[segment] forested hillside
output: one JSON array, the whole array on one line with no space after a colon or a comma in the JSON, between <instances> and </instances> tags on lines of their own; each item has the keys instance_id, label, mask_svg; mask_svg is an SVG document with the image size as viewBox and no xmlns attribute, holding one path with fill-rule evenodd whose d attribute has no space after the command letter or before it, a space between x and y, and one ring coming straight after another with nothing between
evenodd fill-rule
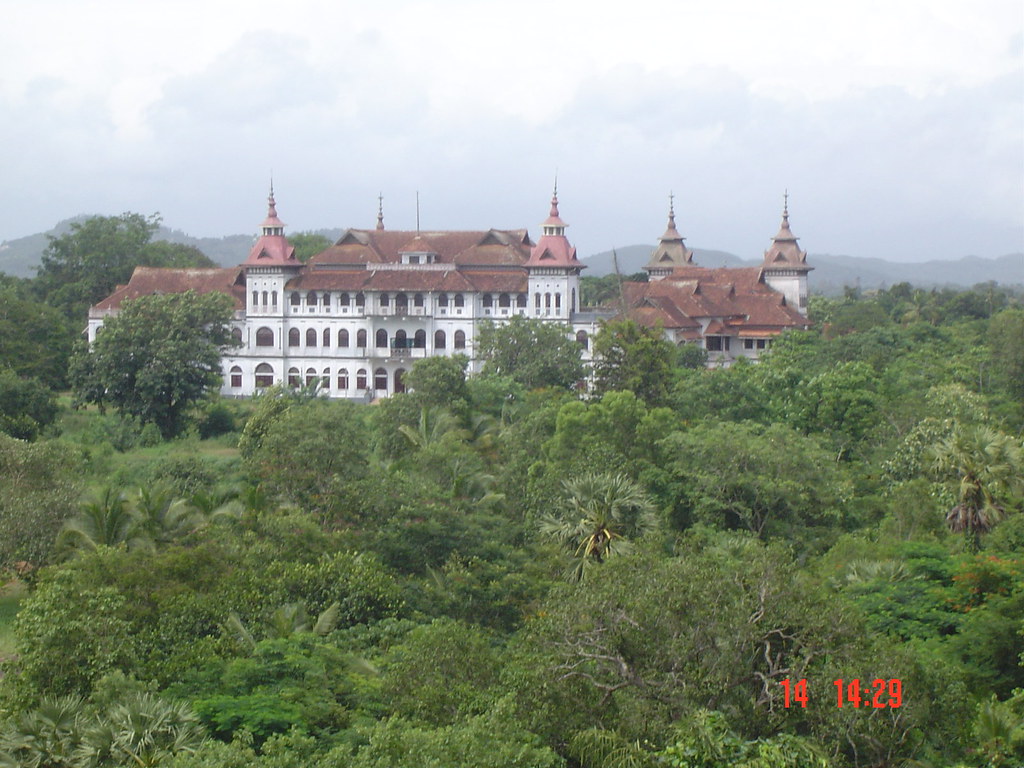
<instances>
[{"instance_id":1,"label":"forested hillside","mask_svg":"<svg viewBox=\"0 0 1024 768\"><path fill-rule=\"evenodd\" d=\"M589 393L578 390L579 348L546 336L552 327L493 328L479 340L485 372L467 378L463 356L420 360L407 376L410 391L369 406L319 399L314 389L271 389L251 402L203 395L199 354L178 355L161 341L199 316L205 336L188 344L216 343L222 307L172 295L143 300L111 334L100 358L73 346L88 302L105 288L72 247L80 238L52 246L39 279L0 283L0 655L0 766L165 766L169 768L687 767L1018 766L1024 763L1024 478L1024 312L1020 296L991 283L966 291L923 291L904 283L876 293L811 299L813 330L784 335L759 364L707 371L699 349L677 348L623 319L592 340L600 357ZM127 338L141 339L186 403L169 421L160 390L117 353ZM104 375L128 375L153 390L144 402L117 394ZM181 260L192 255L156 249L148 257ZM594 280L588 297L613 289Z\"/></svg>"}]
</instances>

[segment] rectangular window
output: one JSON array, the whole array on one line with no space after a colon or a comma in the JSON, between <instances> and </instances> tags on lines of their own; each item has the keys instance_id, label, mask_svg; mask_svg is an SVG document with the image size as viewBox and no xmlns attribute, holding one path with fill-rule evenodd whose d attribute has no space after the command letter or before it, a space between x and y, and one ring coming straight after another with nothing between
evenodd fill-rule
<instances>
[{"instance_id":1,"label":"rectangular window","mask_svg":"<svg viewBox=\"0 0 1024 768\"><path fill-rule=\"evenodd\" d=\"M231 374L230 379L230 386L233 388L240 388L242 385L242 374Z\"/></svg>"},{"instance_id":2,"label":"rectangular window","mask_svg":"<svg viewBox=\"0 0 1024 768\"><path fill-rule=\"evenodd\" d=\"M744 339L743 341L744 345L744 349L749 350L754 349L754 339Z\"/></svg>"},{"instance_id":3,"label":"rectangular window","mask_svg":"<svg viewBox=\"0 0 1024 768\"><path fill-rule=\"evenodd\" d=\"M705 338L705 348L709 351L722 351L722 337L716 336L709 336Z\"/></svg>"}]
</instances>

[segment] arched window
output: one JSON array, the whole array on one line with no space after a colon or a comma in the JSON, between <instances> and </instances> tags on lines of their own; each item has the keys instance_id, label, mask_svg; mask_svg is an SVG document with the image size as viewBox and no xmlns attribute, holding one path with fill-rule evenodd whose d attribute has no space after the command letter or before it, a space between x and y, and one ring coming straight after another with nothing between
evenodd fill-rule
<instances>
[{"instance_id":1,"label":"arched window","mask_svg":"<svg viewBox=\"0 0 1024 768\"><path fill-rule=\"evenodd\" d=\"M576 289L572 287L571 294L571 303L569 308L571 312L577 312L576 295Z\"/></svg>"},{"instance_id":2,"label":"arched window","mask_svg":"<svg viewBox=\"0 0 1024 768\"><path fill-rule=\"evenodd\" d=\"M338 332L338 347L347 348L349 345L349 331L346 329L340 329Z\"/></svg>"},{"instance_id":3,"label":"arched window","mask_svg":"<svg viewBox=\"0 0 1024 768\"><path fill-rule=\"evenodd\" d=\"M330 368L323 368L323 374L321 380L320 387L325 390L330 390Z\"/></svg>"},{"instance_id":4,"label":"arched window","mask_svg":"<svg viewBox=\"0 0 1024 768\"><path fill-rule=\"evenodd\" d=\"M299 388L301 385L300 370L296 367L290 367L288 374L288 386L294 388Z\"/></svg>"},{"instance_id":5,"label":"arched window","mask_svg":"<svg viewBox=\"0 0 1024 768\"><path fill-rule=\"evenodd\" d=\"M345 307L349 306L350 302L350 298L348 293L342 293L339 297L338 303L340 307Z\"/></svg>"},{"instance_id":6,"label":"arched window","mask_svg":"<svg viewBox=\"0 0 1024 768\"><path fill-rule=\"evenodd\" d=\"M316 371L314 368L307 368L305 375L305 382L306 386L311 386L315 384L317 380Z\"/></svg>"},{"instance_id":7,"label":"arched window","mask_svg":"<svg viewBox=\"0 0 1024 768\"><path fill-rule=\"evenodd\" d=\"M408 348L408 342L406 330L400 329L395 334L393 342L393 348L398 349L404 349Z\"/></svg>"},{"instance_id":8,"label":"arched window","mask_svg":"<svg viewBox=\"0 0 1024 768\"><path fill-rule=\"evenodd\" d=\"M438 297L437 302L439 307L448 307L449 301L447 293L441 293Z\"/></svg>"},{"instance_id":9,"label":"arched window","mask_svg":"<svg viewBox=\"0 0 1024 768\"><path fill-rule=\"evenodd\" d=\"M394 376L394 393L400 393L405 392L406 390L404 383L405 370L400 368L395 371Z\"/></svg>"},{"instance_id":10,"label":"arched window","mask_svg":"<svg viewBox=\"0 0 1024 768\"><path fill-rule=\"evenodd\" d=\"M271 347L275 346L274 337L274 333L272 329L265 327L261 327L256 332L256 347Z\"/></svg>"},{"instance_id":11,"label":"arched window","mask_svg":"<svg viewBox=\"0 0 1024 768\"><path fill-rule=\"evenodd\" d=\"M456 294L454 300L454 306L457 308L462 308L465 304L465 300L463 294Z\"/></svg>"},{"instance_id":12,"label":"arched window","mask_svg":"<svg viewBox=\"0 0 1024 768\"><path fill-rule=\"evenodd\" d=\"M365 307L365 294L361 292L356 294L355 299L356 308L361 309Z\"/></svg>"},{"instance_id":13,"label":"arched window","mask_svg":"<svg viewBox=\"0 0 1024 768\"><path fill-rule=\"evenodd\" d=\"M272 291L271 293L272 305L275 309L278 304L278 291Z\"/></svg>"},{"instance_id":14,"label":"arched window","mask_svg":"<svg viewBox=\"0 0 1024 768\"><path fill-rule=\"evenodd\" d=\"M388 385L388 378L387 371L383 368L379 368L374 371L374 389L376 390L387 391Z\"/></svg>"},{"instance_id":15,"label":"arched window","mask_svg":"<svg viewBox=\"0 0 1024 768\"><path fill-rule=\"evenodd\" d=\"M482 299L482 306L485 308L491 308L493 303L492 296L488 293L484 293Z\"/></svg>"},{"instance_id":16,"label":"arched window","mask_svg":"<svg viewBox=\"0 0 1024 768\"><path fill-rule=\"evenodd\" d=\"M527 293L519 293L517 296L517 307L521 308L525 308L527 305Z\"/></svg>"},{"instance_id":17,"label":"arched window","mask_svg":"<svg viewBox=\"0 0 1024 768\"><path fill-rule=\"evenodd\" d=\"M318 300L318 296L315 291L311 291L307 293L306 302L308 307L316 307Z\"/></svg>"},{"instance_id":18,"label":"arched window","mask_svg":"<svg viewBox=\"0 0 1024 768\"><path fill-rule=\"evenodd\" d=\"M544 296L545 310L548 311L551 309L551 294L546 292Z\"/></svg>"},{"instance_id":19,"label":"arched window","mask_svg":"<svg viewBox=\"0 0 1024 768\"><path fill-rule=\"evenodd\" d=\"M501 293L499 297L499 304L498 302L500 308L507 308L511 306L511 299L509 293Z\"/></svg>"},{"instance_id":20,"label":"arched window","mask_svg":"<svg viewBox=\"0 0 1024 768\"><path fill-rule=\"evenodd\" d=\"M555 297L555 308L556 310L560 310L561 306L561 294L556 292Z\"/></svg>"},{"instance_id":21,"label":"arched window","mask_svg":"<svg viewBox=\"0 0 1024 768\"><path fill-rule=\"evenodd\" d=\"M398 293L395 298L396 312L401 313L408 313L408 299L405 293Z\"/></svg>"},{"instance_id":22,"label":"arched window","mask_svg":"<svg viewBox=\"0 0 1024 768\"><path fill-rule=\"evenodd\" d=\"M288 343L290 347L295 347L299 346L300 342L300 332L298 328L293 328L289 330Z\"/></svg>"},{"instance_id":23,"label":"arched window","mask_svg":"<svg viewBox=\"0 0 1024 768\"><path fill-rule=\"evenodd\" d=\"M252 293L252 304L255 308L258 304L258 292L254 290Z\"/></svg>"},{"instance_id":24,"label":"arched window","mask_svg":"<svg viewBox=\"0 0 1024 768\"><path fill-rule=\"evenodd\" d=\"M365 348L367 345L367 332L364 328L357 331L357 335L356 337L357 341L356 346L359 348Z\"/></svg>"},{"instance_id":25,"label":"arched window","mask_svg":"<svg viewBox=\"0 0 1024 768\"><path fill-rule=\"evenodd\" d=\"M535 295L535 308L538 312L541 307L541 295L538 291Z\"/></svg>"},{"instance_id":26,"label":"arched window","mask_svg":"<svg viewBox=\"0 0 1024 768\"><path fill-rule=\"evenodd\" d=\"M454 349L466 349L466 336L464 331L459 330L454 333Z\"/></svg>"},{"instance_id":27,"label":"arched window","mask_svg":"<svg viewBox=\"0 0 1024 768\"><path fill-rule=\"evenodd\" d=\"M240 346L242 343L243 335L241 329L236 327L232 329L231 335L235 345ZM273 338L272 333L271 334L271 346Z\"/></svg>"},{"instance_id":28,"label":"arched window","mask_svg":"<svg viewBox=\"0 0 1024 768\"><path fill-rule=\"evenodd\" d=\"M381 307L388 307L390 304L390 298L388 293L381 294L379 299L379 303Z\"/></svg>"},{"instance_id":29,"label":"arched window","mask_svg":"<svg viewBox=\"0 0 1024 768\"><path fill-rule=\"evenodd\" d=\"M322 305L325 307L329 307L331 302L330 301L330 293L325 292L322 297Z\"/></svg>"},{"instance_id":30,"label":"arched window","mask_svg":"<svg viewBox=\"0 0 1024 768\"><path fill-rule=\"evenodd\" d=\"M348 369L342 367L337 374L337 386L339 390L347 390L349 387L349 376Z\"/></svg>"},{"instance_id":31,"label":"arched window","mask_svg":"<svg viewBox=\"0 0 1024 768\"><path fill-rule=\"evenodd\" d=\"M300 295L296 292L292 292L289 297L290 305L293 306L299 306L301 302Z\"/></svg>"},{"instance_id":32,"label":"arched window","mask_svg":"<svg viewBox=\"0 0 1024 768\"><path fill-rule=\"evenodd\" d=\"M305 341L307 347L317 347L317 333L315 329L309 328L306 332Z\"/></svg>"},{"instance_id":33,"label":"arched window","mask_svg":"<svg viewBox=\"0 0 1024 768\"><path fill-rule=\"evenodd\" d=\"M255 367L255 386L259 389L266 388L272 386L274 382L274 378L273 369L271 365L267 363L261 363Z\"/></svg>"},{"instance_id":34,"label":"arched window","mask_svg":"<svg viewBox=\"0 0 1024 768\"><path fill-rule=\"evenodd\" d=\"M386 329L378 329L375 335L375 344L377 348L388 348L388 335Z\"/></svg>"},{"instance_id":35,"label":"arched window","mask_svg":"<svg viewBox=\"0 0 1024 768\"><path fill-rule=\"evenodd\" d=\"M589 349L589 340L587 332L584 330L579 330L576 335L576 340L579 345L584 349Z\"/></svg>"},{"instance_id":36,"label":"arched window","mask_svg":"<svg viewBox=\"0 0 1024 768\"><path fill-rule=\"evenodd\" d=\"M358 369L356 376L356 385L357 389L363 390L367 389L367 373L366 369Z\"/></svg>"},{"instance_id":37,"label":"arched window","mask_svg":"<svg viewBox=\"0 0 1024 768\"><path fill-rule=\"evenodd\" d=\"M416 331L414 338L413 347L418 348L425 348L426 344L426 331L422 329Z\"/></svg>"},{"instance_id":38,"label":"arched window","mask_svg":"<svg viewBox=\"0 0 1024 768\"><path fill-rule=\"evenodd\" d=\"M445 331L441 330L436 330L434 336L434 348L437 349L442 349L442 350L446 348L446 336Z\"/></svg>"},{"instance_id":39,"label":"arched window","mask_svg":"<svg viewBox=\"0 0 1024 768\"><path fill-rule=\"evenodd\" d=\"M268 302L268 292L263 290L262 295L262 304L263 306L267 306Z\"/></svg>"},{"instance_id":40,"label":"arched window","mask_svg":"<svg viewBox=\"0 0 1024 768\"><path fill-rule=\"evenodd\" d=\"M240 388L242 385L242 371L241 367L236 365L230 369L230 386L233 388Z\"/></svg>"},{"instance_id":41,"label":"arched window","mask_svg":"<svg viewBox=\"0 0 1024 768\"><path fill-rule=\"evenodd\" d=\"M413 303L415 308L423 308L424 304L424 297L422 293L418 293L414 295Z\"/></svg>"},{"instance_id":42,"label":"arched window","mask_svg":"<svg viewBox=\"0 0 1024 768\"><path fill-rule=\"evenodd\" d=\"M331 339L330 329L324 329L322 333L322 347L330 347Z\"/></svg>"}]
</instances>

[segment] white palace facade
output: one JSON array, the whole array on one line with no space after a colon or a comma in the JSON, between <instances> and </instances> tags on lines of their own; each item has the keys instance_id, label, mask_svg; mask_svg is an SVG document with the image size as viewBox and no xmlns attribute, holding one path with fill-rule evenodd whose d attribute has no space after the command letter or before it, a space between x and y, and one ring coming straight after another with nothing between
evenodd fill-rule
<instances>
[{"instance_id":1,"label":"white palace facade","mask_svg":"<svg viewBox=\"0 0 1024 768\"><path fill-rule=\"evenodd\" d=\"M624 284L625 303L612 308L581 308L580 273L585 268L565 234L566 225L559 215L557 189L536 243L525 230L450 231L387 231L379 210L375 230L346 230L335 244L303 264L296 259L277 214L273 191L259 237L243 265L224 269L183 269L137 268L127 284L90 309L88 331L90 343L106 317L117 313L123 301L154 293L219 291L234 298L232 330L237 346L223 351L223 396L249 396L278 382L295 386L316 384L329 397L367 400L404 391L404 375L417 360L436 355L467 354L474 372L480 366L473 351L482 321L506 322L515 315L563 324L590 358L590 340L604 320L625 314L643 324L660 327L675 344L696 343L708 350L710 365L727 365L739 357L755 359L787 328L806 328L807 259L789 228L787 207L780 230L760 267L709 270L695 265L669 209L669 224L646 268L649 282Z\"/></svg>"}]
</instances>

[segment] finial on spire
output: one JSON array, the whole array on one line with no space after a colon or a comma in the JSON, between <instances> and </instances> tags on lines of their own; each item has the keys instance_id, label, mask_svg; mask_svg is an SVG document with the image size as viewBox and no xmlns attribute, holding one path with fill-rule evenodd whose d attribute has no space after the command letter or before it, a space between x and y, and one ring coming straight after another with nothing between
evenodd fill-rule
<instances>
[{"instance_id":1,"label":"finial on spire","mask_svg":"<svg viewBox=\"0 0 1024 768\"><path fill-rule=\"evenodd\" d=\"M554 178L553 193L551 203L551 209L549 215L551 217L559 217L558 206L557 181L557 170Z\"/></svg>"},{"instance_id":2,"label":"finial on spire","mask_svg":"<svg viewBox=\"0 0 1024 768\"><path fill-rule=\"evenodd\" d=\"M674 230L676 226L675 222L674 203L674 192L670 190L669 199L670 203L669 216L669 228Z\"/></svg>"},{"instance_id":3,"label":"finial on spire","mask_svg":"<svg viewBox=\"0 0 1024 768\"><path fill-rule=\"evenodd\" d=\"M268 218L272 217L277 218L276 206L273 183L273 176L271 173L270 182L270 186L268 200Z\"/></svg>"},{"instance_id":4,"label":"finial on spire","mask_svg":"<svg viewBox=\"0 0 1024 768\"><path fill-rule=\"evenodd\" d=\"M378 206L377 221L376 230L384 230L383 213L382 205L383 197L382 193L378 193Z\"/></svg>"},{"instance_id":5,"label":"finial on spire","mask_svg":"<svg viewBox=\"0 0 1024 768\"><path fill-rule=\"evenodd\" d=\"M788 188L786 188L784 192L784 206L783 217L788 219Z\"/></svg>"}]
</instances>

